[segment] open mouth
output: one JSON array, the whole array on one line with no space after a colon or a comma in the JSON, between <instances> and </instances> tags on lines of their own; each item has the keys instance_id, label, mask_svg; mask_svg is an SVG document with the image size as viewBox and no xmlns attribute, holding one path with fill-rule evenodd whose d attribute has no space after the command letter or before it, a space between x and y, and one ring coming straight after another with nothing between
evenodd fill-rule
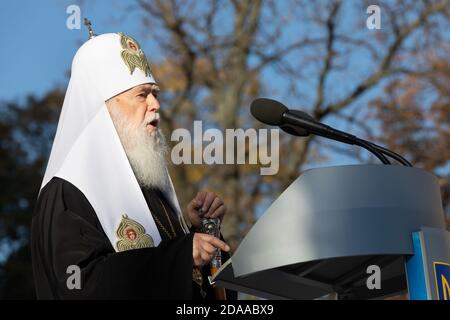
<instances>
[{"instance_id":1,"label":"open mouth","mask_svg":"<svg viewBox=\"0 0 450 320\"><path fill-rule=\"evenodd\" d=\"M150 126L154 128L157 128L159 124L159 119L156 118L151 121L147 123L147 126Z\"/></svg>"},{"instance_id":2,"label":"open mouth","mask_svg":"<svg viewBox=\"0 0 450 320\"><path fill-rule=\"evenodd\" d=\"M146 127L151 130L155 129L159 126L160 120L160 115L157 113L153 113L146 119L147 123L146 122Z\"/></svg>"}]
</instances>

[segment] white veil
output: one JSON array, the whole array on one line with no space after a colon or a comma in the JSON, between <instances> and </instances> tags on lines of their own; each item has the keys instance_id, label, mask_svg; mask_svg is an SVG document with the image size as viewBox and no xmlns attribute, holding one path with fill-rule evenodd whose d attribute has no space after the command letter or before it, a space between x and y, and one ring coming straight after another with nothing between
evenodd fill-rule
<instances>
[{"instance_id":1,"label":"white veil","mask_svg":"<svg viewBox=\"0 0 450 320\"><path fill-rule=\"evenodd\" d=\"M114 248L118 251L117 244L118 238L116 231L124 215L142 225L146 233L152 237L155 247L160 243L161 238L150 211L127 158L104 101L137 85L156 82L151 74L146 74L138 67L131 72L122 57L121 35L109 33L97 36L87 41L77 52L73 60L70 79L51 152L41 189L55 176L67 180L81 190L95 210L105 232ZM175 208L184 231L188 233L172 183L169 198Z\"/></svg>"}]
</instances>

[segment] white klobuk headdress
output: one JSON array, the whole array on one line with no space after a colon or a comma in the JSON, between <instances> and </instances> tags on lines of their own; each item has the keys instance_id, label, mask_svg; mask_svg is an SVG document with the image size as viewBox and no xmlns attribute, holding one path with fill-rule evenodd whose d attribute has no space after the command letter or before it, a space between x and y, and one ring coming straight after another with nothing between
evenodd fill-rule
<instances>
[{"instance_id":1,"label":"white klobuk headdress","mask_svg":"<svg viewBox=\"0 0 450 320\"><path fill-rule=\"evenodd\" d=\"M147 83L155 83L143 51L134 39L121 33L115 34L111 33L92 37L79 48L73 60L70 79L51 152L41 189L54 177L59 177L68 181L81 190L93 207L105 232L116 251L121 251L125 248L137 248L159 245L161 238L153 218L127 157L106 106L105 101L114 96L135 86ZM172 183L168 197L176 211L184 231L188 233ZM125 234L133 234L129 239L125 239L129 245L122 246Z\"/></svg>"}]
</instances>

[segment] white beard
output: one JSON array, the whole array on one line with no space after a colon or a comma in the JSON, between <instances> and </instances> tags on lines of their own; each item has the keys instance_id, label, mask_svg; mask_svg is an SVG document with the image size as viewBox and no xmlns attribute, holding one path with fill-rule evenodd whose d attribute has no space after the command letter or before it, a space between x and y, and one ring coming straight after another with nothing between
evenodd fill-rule
<instances>
[{"instance_id":1,"label":"white beard","mask_svg":"<svg viewBox=\"0 0 450 320\"><path fill-rule=\"evenodd\" d=\"M138 182L141 187L151 187L158 188L164 192L169 189L170 184L166 167L166 156L168 152L168 148L165 141L164 136L159 128L151 133L145 128L150 119L145 119L142 124L137 127L132 124L122 112L113 107L110 114L131 166Z\"/></svg>"}]
</instances>

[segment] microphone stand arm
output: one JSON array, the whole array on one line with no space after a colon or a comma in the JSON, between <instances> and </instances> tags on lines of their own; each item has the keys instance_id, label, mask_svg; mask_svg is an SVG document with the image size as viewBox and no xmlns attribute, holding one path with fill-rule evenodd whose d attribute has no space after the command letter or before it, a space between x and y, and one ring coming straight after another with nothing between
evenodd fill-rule
<instances>
[{"instance_id":1,"label":"microphone stand arm","mask_svg":"<svg viewBox=\"0 0 450 320\"><path fill-rule=\"evenodd\" d=\"M284 121L292 125L296 125L306 129L310 132L317 135L322 136L336 140L346 143L359 146L364 148L376 156L383 164L390 165L390 161L384 156L382 152L378 151L372 144L364 140L358 138L350 134L334 129L330 127L314 121L308 121L292 115L286 111L283 115Z\"/></svg>"}]
</instances>

